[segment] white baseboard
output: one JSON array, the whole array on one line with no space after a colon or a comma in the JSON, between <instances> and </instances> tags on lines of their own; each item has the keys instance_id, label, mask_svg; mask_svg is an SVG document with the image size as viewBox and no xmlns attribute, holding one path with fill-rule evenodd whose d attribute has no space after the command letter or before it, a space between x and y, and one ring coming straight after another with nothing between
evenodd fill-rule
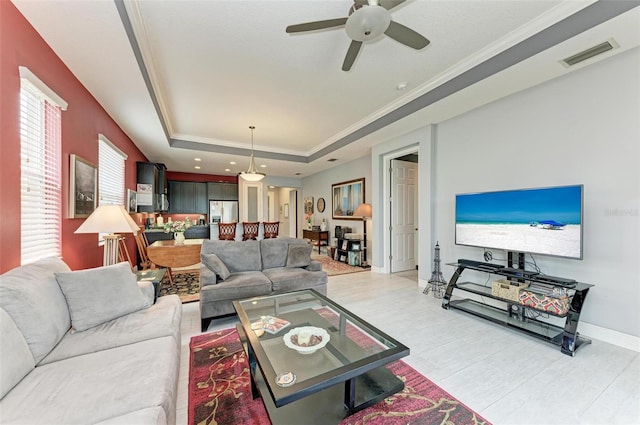
<instances>
[{"instance_id":1,"label":"white baseboard","mask_svg":"<svg viewBox=\"0 0 640 425\"><path fill-rule=\"evenodd\" d=\"M640 352L640 337L638 337L595 325L581 321L578 326L578 330L581 336L591 339L595 339L628 349L633 351ZM427 285L429 280L418 279L418 286L423 290Z\"/></svg>"},{"instance_id":2,"label":"white baseboard","mask_svg":"<svg viewBox=\"0 0 640 425\"><path fill-rule=\"evenodd\" d=\"M579 321L578 328L580 335L591 339L595 339L615 345L638 352L640 352L640 337L634 336L588 323Z\"/></svg>"}]
</instances>

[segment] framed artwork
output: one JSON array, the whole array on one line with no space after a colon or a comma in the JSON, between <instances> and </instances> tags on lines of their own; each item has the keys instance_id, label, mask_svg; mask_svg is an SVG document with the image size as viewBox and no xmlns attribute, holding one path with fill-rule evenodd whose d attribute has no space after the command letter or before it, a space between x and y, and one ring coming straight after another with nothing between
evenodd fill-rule
<instances>
[{"instance_id":1,"label":"framed artwork","mask_svg":"<svg viewBox=\"0 0 640 425\"><path fill-rule=\"evenodd\" d=\"M317 209L319 213L321 213L325 211L325 202L324 198L319 198L317 202Z\"/></svg>"},{"instance_id":2,"label":"framed artwork","mask_svg":"<svg viewBox=\"0 0 640 425\"><path fill-rule=\"evenodd\" d=\"M98 176L98 169L96 165L89 162L76 155L70 154L70 187L69 198L70 202L69 209L69 218L86 218L96 209L98 190L97 184Z\"/></svg>"},{"instance_id":3,"label":"framed artwork","mask_svg":"<svg viewBox=\"0 0 640 425\"><path fill-rule=\"evenodd\" d=\"M289 204L284 204L284 218L289 218Z\"/></svg>"},{"instance_id":4,"label":"framed artwork","mask_svg":"<svg viewBox=\"0 0 640 425\"><path fill-rule=\"evenodd\" d=\"M312 197L305 197L304 200L304 213L307 214L313 214L314 212L314 198Z\"/></svg>"},{"instance_id":5,"label":"framed artwork","mask_svg":"<svg viewBox=\"0 0 640 425\"><path fill-rule=\"evenodd\" d=\"M153 206L153 184L145 184L137 183L137 205L142 206Z\"/></svg>"},{"instance_id":6,"label":"framed artwork","mask_svg":"<svg viewBox=\"0 0 640 425\"><path fill-rule=\"evenodd\" d=\"M128 210L128 212L133 213L137 212L137 192L130 189L127 189Z\"/></svg>"},{"instance_id":7,"label":"framed artwork","mask_svg":"<svg viewBox=\"0 0 640 425\"><path fill-rule=\"evenodd\" d=\"M334 219L361 220L364 218L360 216L354 216L353 213L360 204L365 202L364 191L365 193L365 179L363 178L335 184L332 185L332 216Z\"/></svg>"}]
</instances>

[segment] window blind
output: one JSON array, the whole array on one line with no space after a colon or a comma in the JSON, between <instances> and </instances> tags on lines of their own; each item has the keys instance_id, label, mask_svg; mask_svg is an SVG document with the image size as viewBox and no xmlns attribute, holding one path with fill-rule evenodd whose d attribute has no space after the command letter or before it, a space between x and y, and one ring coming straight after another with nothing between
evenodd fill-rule
<instances>
[{"instance_id":1,"label":"window blind","mask_svg":"<svg viewBox=\"0 0 640 425\"><path fill-rule=\"evenodd\" d=\"M61 107L52 100L27 78L22 77L21 81L20 102L21 179L21 263L26 264L50 256L61 256L61 137Z\"/></svg>"},{"instance_id":2,"label":"window blind","mask_svg":"<svg viewBox=\"0 0 640 425\"><path fill-rule=\"evenodd\" d=\"M98 205L125 205L125 160L127 156L110 142L106 137L100 134L98 138L99 150L98 183L99 200ZM104 237L107 233L100 233L98 236L98 245L104 245Z\"/></svg>"},{"instance_id":3,"label":"window blind","mask_svg":"<svg viewBox=\"0 0 640 425\"><path fill-rule=\"evenodd\" d=\"M127 156L110 142L105 136L99 134L99 174L98 178L99 194L99 205L108 205L110 204L125 205L125 160Z\"/></svg>"}]
</instances>

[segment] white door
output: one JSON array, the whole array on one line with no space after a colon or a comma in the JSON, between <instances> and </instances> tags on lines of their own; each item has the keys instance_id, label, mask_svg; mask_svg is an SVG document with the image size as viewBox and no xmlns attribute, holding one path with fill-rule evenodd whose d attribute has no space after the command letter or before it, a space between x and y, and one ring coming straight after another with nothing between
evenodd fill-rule
<instances>
[{"instance_id":1,"label":"white door","mask_svg":"<svg viewBox=\"0 0 640 425\"><path fill-rule=\"evenodd\" d=\"M418 240L417 239L418 219L417 206L418 164L411 162L391 160L391 200L390 204L391 218L391 272L397 272L415 269L418 260L417 255Z\"/></svg>"}]
</instances>

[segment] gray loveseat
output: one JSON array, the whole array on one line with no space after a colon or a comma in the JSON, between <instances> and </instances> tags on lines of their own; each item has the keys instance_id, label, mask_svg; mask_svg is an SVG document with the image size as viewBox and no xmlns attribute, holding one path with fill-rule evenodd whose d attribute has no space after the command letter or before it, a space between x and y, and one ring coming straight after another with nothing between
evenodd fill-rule
<instances>
[{"instance_id":1,"label":"gray loveseat","mask_svg":"<svg viewBox=\"0 0 640 425\"><path fill-rule=\"evenodd\" d=\"M213 318L235 313L232 301L259 296L282 293L305 289L313 289L326 296L327 273L322 270L322 263L309 259L313 246L305 240L287 237L279 237L271 239L235 241L205 240L202 246L201 255L202 264L200 271L200 307L202 332L206 331Z\"/></svg>"},{"instance_id":2,"label":"gray loveseat","mask_svg":"<svg viewBox=\"0 0 640 425\"><path fill-rule=\"evenodd\" d=\"M149 281L138 285L128 263L73 272L58 258L50 258L14 269L0 276L0 424L175 424L176 402L181 340L180 327L182 307L176 295L161 297L153 304L153 286Z\"/></svg>"}]
</instances>

